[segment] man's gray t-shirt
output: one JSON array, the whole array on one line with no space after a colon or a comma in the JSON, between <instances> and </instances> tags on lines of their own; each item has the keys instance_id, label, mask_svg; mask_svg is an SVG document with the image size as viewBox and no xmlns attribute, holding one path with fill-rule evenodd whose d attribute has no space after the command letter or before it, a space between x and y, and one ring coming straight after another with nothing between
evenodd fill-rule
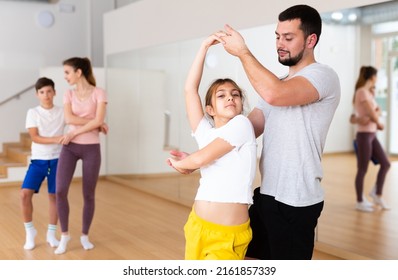
<instances>
[{"instance_id":1,"label":"man's gray t-shirt","mask_svg":"<svg viewBox=\"0 0 398 280\"><path fill-rule=\"evenodd\" d=\"M303 76L316 88L319 94L319 100L308 105L280 107L282 106L272 106L261 99L256 107L262 110L265 118L265 126L263 136L263 145L260 163L260 169L262 180L260 193L273 196L276 200L289 205L297 207L313 205L324 200L324 192L321 186L321 182L323 175L321 160L327 134L333 117L340 100L340 84L338 76L332 68L323 64L313 63L300 70L295 76Z\"/></svg>"}]
</instances>

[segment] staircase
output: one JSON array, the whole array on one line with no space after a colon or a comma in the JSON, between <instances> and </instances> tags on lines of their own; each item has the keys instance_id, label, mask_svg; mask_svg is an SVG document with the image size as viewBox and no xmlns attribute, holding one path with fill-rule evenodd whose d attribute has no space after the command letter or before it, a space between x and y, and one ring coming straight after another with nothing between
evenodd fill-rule
<instances>
[{"instance_id":1,"label":"staircase","mask_svg":"<svg viewBox=\"0 0 398 280\"><path fill-rule=\"evenodd\" d=\"M3 143L3 151L0 155L0 182L11 182L22 181L26 171L29 161L31 153L31 139L28 133L20 133L20 138L19 142L13 142Z\"/></svg>"}]
</instances>

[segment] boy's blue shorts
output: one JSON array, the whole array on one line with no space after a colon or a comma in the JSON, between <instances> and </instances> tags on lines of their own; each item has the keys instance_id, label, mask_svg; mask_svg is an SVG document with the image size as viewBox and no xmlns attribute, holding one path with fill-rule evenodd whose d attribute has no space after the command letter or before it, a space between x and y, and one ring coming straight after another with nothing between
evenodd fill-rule
<instances>
[{"instance_id":1,"label":"boy's blue shorts","mask_svg":"<svg viewBox=\"0 0 398 280\"><path fill-rule=\"evenodd\" d=\"M46 177L47 179L48 193L55 194L56 188L56 176L58 159L53 159L51 160L31 160L31 162L28 169L22 185L22 189L28 189L33 190L38 193L43 182Z\"/></svg>"}]
</instances>

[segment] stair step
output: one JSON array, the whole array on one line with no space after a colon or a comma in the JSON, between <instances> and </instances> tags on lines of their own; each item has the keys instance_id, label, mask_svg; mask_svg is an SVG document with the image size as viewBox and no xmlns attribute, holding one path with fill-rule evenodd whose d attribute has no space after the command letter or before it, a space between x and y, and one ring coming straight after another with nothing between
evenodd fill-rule
<instances>
[{"instance_id":1,"label":"stair step","mask_svg":"<svg viewBox=\"0 0 398 280\"><path fill-rule=\"evenodd\" d=\"M11 142L3 143L3 151L0 155L0 178L8 178L8 168L15 167L23 167L28 165L28 160L31 154L31 139L29 133L23 132L25 133L20 133L20 138L19 142Z\"/></svg>"},{"instance_id":2,"label":"stair step","mask_svg":"<svg viewBox=\"0 0 398 280\"><path fill-rule=\"evenodd\" d=\"M20 162L18 162L14 160L7 157L0 157L0 168L1 166L8 167L15 167L26 166L26 163Z\"/></svg>"},{"instance_id":3,"label":"stair step","mask_svg":"<svg viewBox=\"0 0 398 280\"><path fill-rule=\"evenodd\" d=\"M20 139L21 144L25 147L29 147L30 149L32 141L31 140L30 135L26 133L21 133Z\"/></svg>"},{"instance_id":4,"label":"stair step","mask_svg":"<svg viewBox=\"0 0 398 280\"><path fill-rule=\"evenodd\" d=\"M27 148L22 146L20 147L12 147L8 148L7 153L7 157L8 157L10 161L14 161L18 163L22 163L26 165L27 163L27 158L31 153L31 152L30 148Z\"/></svg>"}]
</instances>

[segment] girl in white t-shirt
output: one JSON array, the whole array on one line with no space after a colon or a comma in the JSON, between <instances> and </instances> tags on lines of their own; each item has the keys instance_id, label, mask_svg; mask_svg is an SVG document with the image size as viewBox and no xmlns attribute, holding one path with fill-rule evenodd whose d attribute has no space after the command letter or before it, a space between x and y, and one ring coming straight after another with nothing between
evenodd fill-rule
<instances>
[{"instance_id":1,"label":"girl in white t-shirt","mask_svg":"<svg viewBox=\"0 0 398 280\"><path fill-rule=\"evenodd\" d=\"M242 91L232 79L219 79L213 82L207 92L205 99L205 113L202 107L200 96L198 92L207 51L211 46L219 43L217 36L213 35L203 41L187 77L185 87L186 109L193 136L198 144L199 150L189 155L173 151L174 158L168 158L168 164L183 174L189 174L194 170L200 168L201 174L200 184L191 213L184 228L186 241L185 259L244 259L247 247L252 237L248 212L248 207L252 202L252 183L255 175L256 161L256 143L253 128L250 121L242 115L243 107L243 98Z\"/></svg>"}]
</instances>

